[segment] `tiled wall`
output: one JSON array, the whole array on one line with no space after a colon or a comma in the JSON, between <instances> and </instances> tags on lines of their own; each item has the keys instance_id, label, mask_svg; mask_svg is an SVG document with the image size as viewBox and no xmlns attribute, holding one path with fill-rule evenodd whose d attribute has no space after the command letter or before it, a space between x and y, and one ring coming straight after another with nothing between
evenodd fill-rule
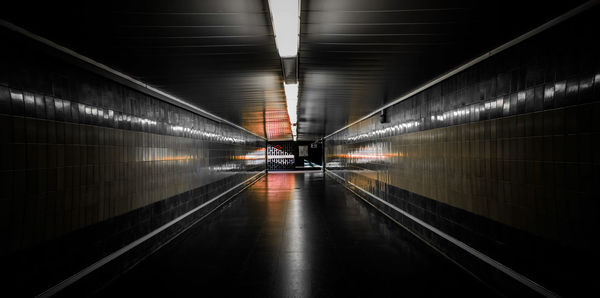
<instances>
[{"instance_id":1,"label":"tiled wall","mask_svg":"<svg viewBox=\"0 0 600 298\"><path fill-rule=\"evenodd\" d=\"M264 170L265 140L223 123L218 123L171 105L82 69L64 60L51 50L2 29L0 37L3 41L0 60L0 186L0 225L2 230L1 253L3 258L12 259L19 281L23 286L40 290L65 277L60 274L71 274L193 208ZM50 266L58 266L45 272Z\"/></svg>"},{"instance_id":2,"label":"tiled wall","mask_svg":"<svg viewBox=\"0 0 600 298\"><path fill-rule=\"evenodd\" d=\"M590 285L581 270L596 255L593 251L599 242L593 236L599 223L596 215L600 209L598 184L600 178L600 125L596 118L600 113L600 52L593 28L599 28L597 7L462 72L388 109L388 123L379 123L379 116L374 116L326 139L327 168L334 173L406 211L550 288L561 293L573 293ZM433 240L422 228L416 227L412 230L426 239Z\"/></svg>"}]
</instances>

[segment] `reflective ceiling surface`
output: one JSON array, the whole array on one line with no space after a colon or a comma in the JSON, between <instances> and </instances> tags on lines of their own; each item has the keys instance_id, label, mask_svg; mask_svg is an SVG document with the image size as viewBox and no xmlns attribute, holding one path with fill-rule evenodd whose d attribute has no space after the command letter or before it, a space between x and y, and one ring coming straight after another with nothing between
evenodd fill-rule
<instances>
[{"instance_id":1,"label":"reflective ceiling surface","mask_svg":"<svg viewBox=\"0 0 600 298\"><path fill-rule=\"evenodd\" d=\"M230 121L238 124L259 135L274 139L291 139L291 130L287 114L282 84L281 64L275 45L268 7L267 0L155 0L31 1L14 1L0 10L0 17L16 25L102 63Z\"/></svg>"},{"instance_id":2,"label":"reflective ceiling surface","mask_svg":"<svg viewBox=\"0 0 600 298\"><path fill-rule=\"evenodd\" d=\"M274 41L267 0L152 0L32 1L22 0L3 5L0 17L32 32L78 52L270 139L292 139L284 98L281 65ZM583 2L579 0L566 1L516 0L494 1L460 0L302 0L298 72L300 84L298 115L298 139L312 140L331 133L439 75L561 14Z\"/></svg>"},{"instance_id":3,"label":"reflective ceiling surface","mask_svg":"<svg viewBox=\"0 0 600 298\"><path fill-rule=\"evenodd\" d=\"M315 139L333 132L371 112L426 82L542 24L576 6L584 1L548 1L530 0L526 1L404 0L303 0L301 7L301 32L299 58L300 89L298 115L298 139Z\"/></svg>"}]
</instances>

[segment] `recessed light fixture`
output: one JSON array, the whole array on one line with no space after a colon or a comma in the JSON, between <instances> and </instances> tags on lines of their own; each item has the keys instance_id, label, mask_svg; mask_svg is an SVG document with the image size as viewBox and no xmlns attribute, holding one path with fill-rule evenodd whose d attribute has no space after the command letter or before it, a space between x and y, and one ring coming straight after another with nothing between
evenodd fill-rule
<instances>
[{"instance_id":1,"label":"recessed light fixture","mask_svg":"<svg viewBox=\"0 0 600 298\"><path fill-rule=\"evenodd\" d=\"M271 11L276 45L277 46L280 57L284 58L297 56L299 41L300 18L299 11L299 0L269 0L269 6Z\"/></svg>"}]
</instances>

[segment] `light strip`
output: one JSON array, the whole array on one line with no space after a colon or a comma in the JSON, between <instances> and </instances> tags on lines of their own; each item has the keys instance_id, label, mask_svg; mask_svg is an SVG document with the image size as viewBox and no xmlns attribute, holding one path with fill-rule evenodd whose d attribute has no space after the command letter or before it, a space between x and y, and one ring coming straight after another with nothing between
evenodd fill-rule
<instances>
[{"instance_id":1,"label":"light strip","mask_svg":"<svg viewBox=\"0 0 600 298\"><path fill-rule=\"evenodd\" d=\"M293 57L297 56L299 41L299 31L300 27L299 10L299 0L269 0L269 5L272 17L275 40L280 57Z\"/></svg>"},{"instance_id":2,"label":"light strip","mask_svg":"<svg viewBox=\"0 0 600 298\"><path fill-rule=\"evenodd\" d=\"M432 226L409 213L386 201L378 197L357 185L349 181L329 170L325 169L326 173L332 175L354 187L366 194L396 211L420 225L457 246L484 262L509 276L534 291L546 297L560 297L559 295L549 290L519 273L475 249L461 241ZM352 191L352 189L342 183L341 184ZM374 206L378 210L387 216L387 214ZM410 231L407 227L406 229ZM427 243L424 239L423 241Z\"/></svg>"},{"instance_id":3,"label":"light strip","mask_svg":"<svg viewBox=\"0 0 600 298\"><path fill-rule=\"evenodd\" d=\"M293 140L296 141L297 137L297 115L298 93L298 83L294 84L285 84L284 82L284 87L286 99L287 109L291 126Z\"/></svg>"}]
</instances>

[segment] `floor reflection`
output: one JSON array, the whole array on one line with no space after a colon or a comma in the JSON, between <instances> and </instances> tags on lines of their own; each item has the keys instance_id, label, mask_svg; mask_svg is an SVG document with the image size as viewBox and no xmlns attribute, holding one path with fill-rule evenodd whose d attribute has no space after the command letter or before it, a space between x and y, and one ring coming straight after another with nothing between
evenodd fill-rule
<instances>
[{"instance_id":1,"label":"floor reflection","mask_svg":"<svg viewBox=\"0 0 600 298\"><path fill-rule=\"evenodd\" d=\"M486 287L445 259L414 237L359 201L341 185L323 176L321 172L299 173L269 173L228 205L188 231L177 240L141 263L97 296L177 296L190 294L225 297L312 297L467 296L493 297Z\"/></svg>"},{"instance_id":2,"label":"floor reflection","mask_svg":"<svg viewBox=\"0 0 600 298\"><path fill-rule=\"evenodd\" d=\"M283 209L282 220L280 223L276 218L271 218L270 223L279 224L282 234L278 257L278 271L276 284L281 286L277 289L286 297L306 297L310 286L306 270L311 266L305 248L306 235L305 230L306 225L302 207L301 193L299 191L302 187L304 181L298 175L289 173L270 173L266 180L269 210L274 211L274 204L283 202L285 204L279 210ZM274 216L280 216L277 213L269 212L269 217Z\"/></svg>"}]
</instances>

